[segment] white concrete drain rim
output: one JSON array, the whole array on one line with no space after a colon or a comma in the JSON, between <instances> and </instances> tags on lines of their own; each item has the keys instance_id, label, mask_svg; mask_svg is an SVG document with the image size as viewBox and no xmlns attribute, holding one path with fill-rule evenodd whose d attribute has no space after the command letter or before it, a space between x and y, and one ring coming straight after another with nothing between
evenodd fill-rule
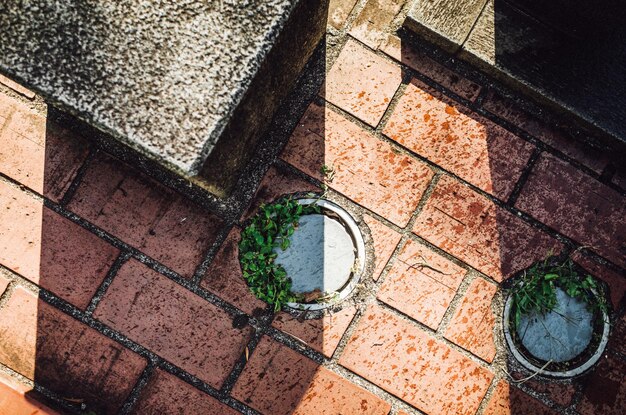
<instances>
[{"instance_id":1,"label":"white concrete drain rim","mask_svg":"<svg viewBox=\"0 0 626 415\"><path fill-rule=\"evenodd\" d=\"M287 303L287 306L299 310L320 310L336 304L347 298L352 292L358 283L365 270L366 260L366 253L364 240L358 225L352 216L340 206L327 200L308 198L306 199L298 199L297 202L302 205L307 205L315 203L323 209L334 213L345 227L350 235L354 246L357 266L347 283L331 297L328 301L312 303Z\"/></svg>"},{"instance_id":2,"label":"white concrete drain rim","mask_svg":"<svg viewBox=\"0 0 626 415\"><path fill-rule=\"evenodd\" d=\"M610 327L609 319L607 315L603 315L602 335L595 351L590 358L583 363L569 370L560 371L543 369L526 358L519 350L513 339L511 332L512 328L510 324L510 316L513 300L513 296L509 295L506 301L503 316L503 329L507 346L517 361L528 370L543 375L560 378L570 378L582 374L590 368L599 360L603 353L608 342ZM592 290L594 295L599 295L598 293Z\"/></svg>"}]
</instances>

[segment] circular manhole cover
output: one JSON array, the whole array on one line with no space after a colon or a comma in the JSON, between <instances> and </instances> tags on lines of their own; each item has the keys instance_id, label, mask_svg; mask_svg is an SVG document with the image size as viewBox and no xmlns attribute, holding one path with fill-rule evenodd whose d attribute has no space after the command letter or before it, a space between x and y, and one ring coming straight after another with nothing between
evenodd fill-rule
<instances>
[{"instance_id":1,"label":"circular manhole cover","mask_svg":"<svg viewBox=\"0 0 626 415\"><path fill-rule=\"evenodd\" d=\"M564 378L580 375L591 367L601 356L608 340L609 328L608 316L600 311L591 311L585 302L569 296L560 288L556 288L556 305L553 310L541 315L534 313L522 316L516 328L512 323L511 313L513 296L509 295L505 304L504 317L504 332L507 343L515 358L527 369L545 375ZM593 291L592 295L601 295Z\"/></svg>"},{"instance_id":2,"label":"circular manhole cover","mask_svg":"<svg viewBox=\"0 0 626 415\"><path fill-rule=\"evenodd\" d=\"M292 293L311 298L309 303L288 303L293 308L314 310L324 308L346 298L357 284L365 268L365 247L363 238L357 224L350 214L339 206L327 200L301 199L297 202L305 205L315 203L321 207L321 213L304 215L299 219L299 224L290 239L291 243L286 250L274 249L277 255L276 263L284 268L288 276L292 281Z\"/></svg>"}]
</instances>

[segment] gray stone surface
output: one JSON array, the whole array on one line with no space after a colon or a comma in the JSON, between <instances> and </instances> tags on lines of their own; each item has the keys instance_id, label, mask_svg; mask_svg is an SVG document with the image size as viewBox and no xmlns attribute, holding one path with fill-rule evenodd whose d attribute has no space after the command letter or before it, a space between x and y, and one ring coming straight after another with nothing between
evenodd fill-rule
<instances>
[{"instance_id":1,"label":"gray stone surface","mask_svg":"<svg viewBox=\"0 0 626 415\"><path fill-rule=\"evenodd\" d=\"M6 0L0 3L0 69L35 89L56 104L141 151L186 174L197 173L222 132L298 2L294 0L266 0L164 1L132 0L128 1L88 0L77 2L45 0Z\"/></svg>"},{"instance_id":2,"label":"gray stone surface","mask_svg":"<svg viewBox=\"0 0 626 415\"><path fill-rule=\"evenodd\" d=\"M465 0L461 1L445 0L416 0L411 7L404 24L412 30L441 47L451 52L457 51L470 33L487 0Z\"/></svg>"},{"instance_id":3,"label":"gray stone surface","mask_svg":"<svg viewBox=\"0 0 626 415\"><path fill-rule=\"evenodd\" d=\"M570 297L562 289L557 289L556 293L557 299L557 305L554 310L541 316L534 314L526 315L521 318L517 332L524 346L532 355L545 361L561 362L570 360L582 353L589 344L593 335L592 320L593 316L584 302Z\"/></svg>"},{"instance_id":4,"label":"gray stone surface","mask_svg":"<svg viewBox=\"0 0 626 415\"><path fill-rule=\"evenodd\" d=\"M277 254L276 263L283 266L292 280L292 291L296 293L307 293L317 289L326 293L338 292L348 281L356 259L354 244L349 234L341 223L325 215L312 214L301 217L297 228L291 238L291 244L284 252L281 248L276 249Z\"/></svg>"}]
</instances>

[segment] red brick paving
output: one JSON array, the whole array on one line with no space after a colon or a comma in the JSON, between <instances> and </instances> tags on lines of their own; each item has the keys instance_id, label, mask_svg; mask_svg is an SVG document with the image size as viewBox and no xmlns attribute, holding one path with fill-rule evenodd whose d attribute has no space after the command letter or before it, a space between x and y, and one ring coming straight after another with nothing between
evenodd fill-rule
<instances>
[{"instance_id":1,"label":"red brick paving","mask_svg":"<svg viewBox=\"0 0 626 415\"><path fill-rule=\"evenodd\" d=\"M349 40L344 47L340 55L325 79L325 84L321 93L328 101L360 119L371 126L376 126L380 121L401 81L401 68L395 65L369 51L354 41Z\"/></svg>"},{"instance_id":2,"label":"red brick paving","mask_svg":"<svg viewBox=\"0 0 626 415\"><path fill-rule=\"evenodd\" d=\"M605 282L609 290L609 294L612 305L617 311L626 292L626 273L620 273L612 269L578 253L573 255L574 261L580 265L586 271L597 278Z\"/></svg>"},{"instance_id":3,"label":"red brick paving","mask_svg":"<svg viewBox=\"0 0 626 415\"><path fill-rule=\"evenodd\" d=\"M506 381L500 381L497 386L485 410L484 415L555 415L557 414L544 404L516 388L511 386Z\"/></svg>"},{"instance_id":4,"label":"red brick paving","mask_svg":"<svg viewBox=\"0 0 626 415\"><path fill-rule=\"evenodd\" d=\"M108 157L100 157L90 166L69 207L74 212L138 249L184 276L190 277L201 261L206 251L214 240L221 221L195 204L152 180L121 164L119 160Z\"/></svg>"},{"instance_id":5,"label":"red brick paving","mask_svg":"<svg viewBox=\"0 0 626 415\"><path fill-rule=\"evenodd\" d=\"M407 46L404 46L400 38L394 35L388 35L381 47L382 51L394 59L421 73L449 90L470 101L475 101L479 94L482 88L477 84L457 74L423 54Z\"/></svg>"},{"instance_id":6,"label":"red brick paving","mask_svg":"<svg viewBox=\"0 0 626 415\"><path fill-rule=\"evenodd\" d=\"M550 155L544 155L537 163L521 193L516 206L544 223L619 265L626 267L626 198L570 165Z\"/></svg>"},{"instance_id":7,"label":"red brick paving","mask_svg":"<svg viewBox=\"0 0 626 415\"><path fill-rule=\"evenodd\" d=\"M402 8L407 0L391 0L386 2L382 2L378 0L369 0L353 24L349 34L373 49L377 49L382 40L386 37L385 33L386 29Z\"/></svg>"},{"instance_id":8,"label":"red brick paving","mask_svg":"<svg viewBox=\"0 0 626 415\"><path fill-rule=\"evenodd\" d=\"M0 300L0 362L63 397L86 402L87 412L114 413L128 401L131 389L138 385L134 413L237 413L224 405L237 400L266 414L385 414L412 406L427 414L474 414L479 406L485 414L625 413L623 296L625 291L623 237L624 198L586 173L623 186L626 175L617 156L591 149L490 92L482 104L493 116L491 122L414 80L399 94L402 73L414 70L467 101L475 101L482 87L417 51L395 36L399 2L361 2L355 10L356 0L332 0L328 22L336 28L327 46L344 45L319 94L299 122L281 157L285 161L270 166L250 203L240 217L243 222L263 203L294 192L321 192L316 180L345 195L371 231L374 262L356 301L315 320L279 313L255 350L247 348L254 329L230 314L132 258L121 267L95 311L95 330L34 296L20 275L84 310L120 252L88 230L42 206L29 192L6 183L13 180L57 203L62 199L83 164L86 173L69 205L70 210L189 279L208 252L217 252L198 285L254 317L265 304L253 298L241 278L237 255L238 227L222 219L103 152L85 165L89 141L46 120L42 100L0 95L0 264L19 274ZM461 182L468 182L506 202L520 176L524 180L517 206L538 220L582 244L594 243L592 249L618 266L605 266L580 253L572 258L607 284L617 314L606 356L594 370L570 383L534 377L518 388L507 383L505 369L518 379L528 376L492 360L495 352L493 332L499 329L491 303L497 284L475 275L464 293L457 292L468 265L499 282L562 246L540 227L505 210ZM521 174L534 147L496 124L514 125L581 164L582 170L544 154L533 167L527 183ZM176 376L157 368L145 374L146 360L102 334L102 323L110 336L123 335L164 359ZM430 167L398 147L404 146L461 179L442 175L432 194L425 193L434 174ZM33 408L19 387L5 393L13 404ZM385 133L400 144L393 144L372 129L390 111ZM235 366L241 370L231 394L225 380ZM321 366L296 350L304 347L321 354ZM408 234L412 231L446 253L438 254ZM191 374L207 384L199 389L183 380ZM219 400L199 390L223 387ZM375 52L345 35L344 31L381 50ZM293 349L270 338L278 329L289 335L279 337ZM409 222L423 196L425 200L414 225ZM0 274L0 293L7 287L7 270ZM230 229L227 239L218 247L214 238ZM439 270L406 267L421 261ZM380 284L374 283L391 259L388 273ZM322 177L321 167L334 168L334 177ZM250 319L251 324L264 330L265 319ZM406 245L392 258L402 237ZM322 96L341 109L323 103ZM450 138L456 145L440 145Z\"/></svg>"},{"instance_id":9,"label":"red brick paving","mask_svg":"<svg viewBox=\"0 0 626 415\"><path fill-rule=\"evenodd\" d=\"M532 116L525 111L512 101L492 91L489 92L483 103L483 107L488 111L507 121L531 135L579 162L599 174L611 163L611 158L605 152L581 142L576 141L568 137L563 133Z\"/></svg>"},{"instance_id":10,"label":"red brick paving","mask_svg":"<svg viewBox=\"0 0 626 415\"><path fill-rule=\"evenodd\" d=\"M142 415L165 414L209 414L234 415L239 413L223 404L214 398L197 389L174 376L161 370L156 370L147 384L135 406L133 414Z\"/></svg>"},{"instance_id":11,"label":"red brick paving","mask_svg":"<svg viewBox=\"0 0 626 415\"><path fill-rule=\"evenodd\" d=\"M435 330L436 330L441 320L465 275L466 271L453 263L420 244L409 239L388 274L378 293L378 298L382 301Z\"/></svg>"},{"instance_id":12,"label":"red brick paving","mask_svg":"<svg viewBox=\"0 0 626 415\"><path fill-rule=\"evenodd\" d=\"M489 363L494 360L496 350L493 337L494 326L496 322L491 306L495 294L497 289L496 285L478 278L471 283L460 304L452 318L445 333L446 338L471 352Z\"/></svg>"},{"instance_id":13,"label":"red brick paving","mask_svg":"<svg viewBox=\"0 0 626 415\"><path fill-rule=\"evenodd\" d=\"M401 235L392 229L384 225L374 218L368 215L364 215L363 220L369 228L372 235L375 260L374 269L372 277L376 282L397 246L401 238Z\"/></svg>"},{"instance_id":14,"label":"red brick paving","mask_svg":"<svg viewBox=\"0 0 626 415\"><path fill-rule=\"evenodd\" d=\"M349 341L339 363L419 409L428 413L464 415L474 413L483 397L493 377L492 373L415 326L397 317L378 306L372 306L361 319L358 328ZM384 353L376 353L377 349Z\"/></svg>"},{"instance_id":15,"label":"red brick paving","mask_svg":"<svg viewBox=\"0 0 626 415\"><path fill-rule=\"evenodd\" d=\"M228 302L236 306L243 311L249 314L257 314L267 308L267 304L256 298L249 289L243 277L239 261L238 246L240 239L240 228L233 228L219 250L209 267L201 282L201 286Z\"/></svg>"},{"instance_id":16,"label":"red brick paving","mask_svg":"<svg viewBox=\"0 0 626 415\"><path fill-rule=\"evenodd\" d=\"M432 171L424 164L403 154L399 154L388 144L380 140L328 108L312 104L296 129L282 155L283 159L311 176L319 176L321 167L325 165L334 169L334 178L328 185L358 203L378 213L399 226L406 225L433 175Z\"/></svg>"},{"instance_id":17,"label":"red brick paving","mask_svg":"<svg viewBox=\"0 0 626 415\"><path fill-rule=\"evenodd\" d=\"M5 307L0 310L0 362L67 398L84 400L90 408L97 408L106 413L112 413L119 409L131 391L146 364L144 359L110 339L49 305L38 300L35 295L19 287L14 291Z\"/></svg>"},{"instance_id":18,"label":"red brick paving","mask_svg":"<svg viewBox=\"0 0 626 415\"><path fill-rule=\"evenodd\" d=\"M390 405L371 393L357 386L290 349L264 337L259 344L234 388L233 396L264 414L272 415L303 414L357 414L386 415L390 409Z\"/></svg>"},{"instance_id":19,"label":"red brick paving","mask_svg":"<svg viewBox=\"0 0 626 415\"><path fill-rule=\"evenodd\" d=\"M0 263L61 297L80 308L85 309L109 270L120 251L90 232L46 208L38 201L26 193L0 181L0 204L5 207L0 212Z\"/></svg>"},{"instance_id":20,"label":"red brick paving","mask_svg":"<svg viewBox=\"0 0 626 415\"><path fill-rule=\"evenodd\" d=\"M472 112L414 78L407 87L384 130L384 134L411 150L421 155L479 188L504 200L509 196L521 174L533 150L533 146L492 122Z\"/></svg>"},{"instance_id":21,"label":"red brick paving","mask_svg":"<svg viewBox=\"0 0 626 415\"><path fill-rule=\"evenodd\" d=\"M241 355L252 333L252 328L237 329L233 327L232 320L226 312L211 304L142 264L132 260L122 267L94 313L96 318L178 366L217 388L221 386Z\"/></svg>"},{"instance_id":22,"label":"red brick paving","mask_svg":"<svg viewBox=\"0 0 626 415\"><path fill-rule=\"evenodd\" d=\"M609 342L609 349L613 350L626 356L626 342L623 340L626 339L626 314L624 314L619 318L617 320L613 328L612 335Z\"/></svg>"},{"instance_id":23,"label":"red brick paving","mask_svg":"<svg viewBox=\"0 0 626 415\"><path fill-rule=\"evenodd\" d=\"M39 193L55 201L59 201L69 186L77 171L87 155L88 149L86 142L53 124L46 121L46 117L32 110L30 106L16 99L0 94L0 172L6 175Z\"/></svg>"},{"instance_id":24,"label":"red brick paving","mask_svg":"<svg viewBox=\"0 0 626 415\"><path fill-rule=\"evenodd\" d=\"M623 415L626 411L626 382L624 382L624 373L626 373L626 362L622 359L605 356L602 360L594 372L585 380L586 385L583 391L583 398L576 408L581 415L593 415L597 414L608 415Z\"/></svg>"},{"instance_id":25,"label":"red brick paving","mask_svg":"<svg viewBox=\"0 0 626 415\"><path fill-rule=\"evenodd\" d=\"M246 213L243 215L242 220L246 220L254 215L261 203L269 203L285 195L290 195L296 193L321 193L321 189L317 186L299 177L292 172L273 166L265 174ZM320 174L321 164L318 168L318 175Z\"/></svg>"},{"instance_id":26,"label":"red brick paving","mask_svg":"<svg viewBox=\"0 0 626 415\"><path fill-rule=\"evenodd\" d=\"M576 392L576 387L574 383L566 381L562 382L553 381L549 382L535 380L534 378L528 379L529 374L523 374L518 372L514 372L510 374L514 379L522 381L524 386L532 390L541 396L543 396L559 405L564 406L570 405Z\"/></svg>"},{"instance_id":27,"label":"red brick paving","mask_svg":"<svg viewBox=\"0 0 626 415\"><path fill-rule=\"evenodd\" d=\"M30 388L18 383L8 376L0 372L0 413L8 415L60 415L59 413L29 397Z\"/></svg>"},{"instance_id":28,"label":"red brick paving","mask_svg":"<svg viewBox=\"0 0 626 415\"><path fill-rule=\"evenodd\" d=\"M539 231L454 179L444 176L438 183L432 195L416 221L413 232L486 274L499 281L527 267L536 261L545 258L549 252L556 254L560 252L560 244L546 234Z\"/></svg>"},{"instance_id":29,"label":"red brick paving","mask_svg":"<svg viewBox=\"0 0 626 415\"><path fill-rule=\"evenodd\" d=\"M355 307L347 307L339 311L334 311L318 319L308 319L302 320L285 312L278 313L272 322L272 326L295 337L317 351L330 358L335 351L344 333L349 325L352 321L357 311Z\"/></svg>"}]
</instances>

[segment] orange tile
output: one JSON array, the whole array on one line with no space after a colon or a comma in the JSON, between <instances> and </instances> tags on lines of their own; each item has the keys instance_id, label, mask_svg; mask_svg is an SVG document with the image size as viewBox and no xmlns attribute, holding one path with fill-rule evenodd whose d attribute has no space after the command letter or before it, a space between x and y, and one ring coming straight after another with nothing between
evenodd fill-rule
<instances>
[{"instance_id":1,"label":"orange tile","mask_svg":"<svg viewBox=\"0 0 626 415\"><path fill-rule=\"evenodd\" d=\"M443 257L435 253L419 243L409 240L396 260L379 291L378 298L384 302L435 330L436 330L465 275L466 271Z\"/></svg>"},{"instance_id":2,"label":"orange tile","mask_svg":"<svg viewBox=\"0 0 626 415\"><path fill-rule=\"evenodd\" d=\"M529 266L536 261L543 259L550 253L559 254L562 245L548 235L531 226L514 215L497 206L492 202L450 177L443 176L415 222L413 232L480 271L499 281Z\"/></svg>"},{"instance_id":3,"label":"orange tile","mask_svg":"<svg viewBox=\"0 0 626 415\"><path fill-rule=\"evenodd\" d=\"M475 413L491 382L493 374L473 361L427 334L421 329L377 306L371 306L363 317L340 358L340 364L362 376L423 412L444 415L470 415Z\"/></svg>"},{"instance_id":4,"label":"orange tile","mask_svg":"<svg viewBox=\"0 0 626 415\"><path fill-rule=\"evenodd\" d=\"M481 87L477 84L465 78L414 49L406 42L402 42L400 38L394 35L387 35L386 40L381 44L381 49L385 54L419 72L438 83L445 88L470 101L475 101L481 91Z\"/></svg>"},{"instance_id":5,"label":"orange tile","mask_svg":"<svg viewBox=\"0 0 626 415\"><path fill-rule=\"evenodd\" d=\"M391 256L395 250L401 238L400 234L392 229L384 225L374 218L368 215L364 215L363 218L370 230L372 236L375 259L375 264L372 276L375 282L377 281L382 271L388 262Z\"/></svg>"},{"instance_id":6,"label":"orange tile","mask_svg":"<svg viewBox=\"0 0 626 415\"><path fill-rule=\"evenodd\" d=\"M376 126L379 122L390 103L393 96L401 82L401 69L359 45L356 41L348 40L327 76L321 94L330 102L372 126Z\"/></svg>"},{"instance_id":7,"label":"orange tile","mask_svg":"<svg viewBox=\"0 0 626 415\"><path fill-rule=\"evenodd\" d=\"M479 357L488 362L492 362L496 352L493 335L495 320L491 307L492 301L497 289L496 285L477 277L470 285L446 330L445 337L449 340L468 350Z\"/></svg>"},{"instance_id":8,"label":"orange tile","mask_svg":"<svg viewBox=\"0 0 626 415\"><path fill-rule=\"evenodd\" d=\"M472 112L419 81L414 79L408 86L395 109L384 130L384 134L400 144L423 156L445 169L487 192L505 201L512 191L531 155L534 147L530 144L494 123Z\"/></svg>"},{"instance_id":9,"label":"orange tile","mask_svg":"<svg viewBox=\"0 0 626 415\"><path fill-rule=\"evenodd\" d=\"M325 415L344 414L387 415L391 406L376 396L292 350L269 339L264 336L258 345L233 389L232 396L262 413L276 415Z\"/></svg>"},{"instance_id":10,"label":"orange tile","mask_svg":"<svg viewBox=\"0 0 626 415\"><path fill-rule=\"evenodd\" d=\"M292 136L281 157L294 166L313 177L321 177L321 168L325 165L334 169L334 177L328 185L363 206L372 210L399 226L405 226L434 174L424 163L405 155L397 153L390 145L378 139L330 109L311 104Z\"/></svg>"},{"instance_id":11,"label":"orange tile","mask_svg":"<svg viewBox=\"0 0 626 415\"><path fill-rule=\"evenodd\" d=\"M317 319L309 319L300 321L295 317L285 312L278 313L272 322L272 326L293 336L302 341L310 347L330 358L333 354L343 335L357 312L355 307L348 307L339 311L326 314L321 318Z\"/></svg>"}]
</instances>

